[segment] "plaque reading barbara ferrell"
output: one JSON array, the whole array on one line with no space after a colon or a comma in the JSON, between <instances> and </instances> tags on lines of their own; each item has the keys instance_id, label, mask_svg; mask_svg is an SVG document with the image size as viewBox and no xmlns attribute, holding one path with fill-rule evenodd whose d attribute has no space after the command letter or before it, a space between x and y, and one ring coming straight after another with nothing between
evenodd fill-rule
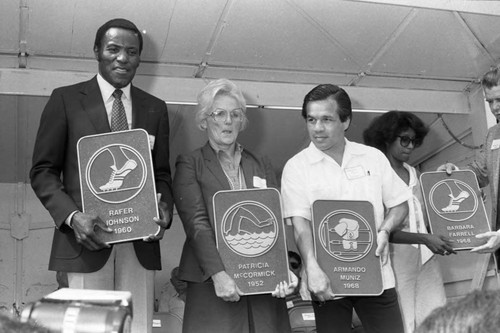
<instances>
[{"instance_id":1,"label":"plaque reading barbara ferrell","mask_svg":"<svg viewBox=\"0 0 500 333\"><path fill-rule=\"evenodd\" d=\"M445 171L435 172L425 172L420 176L420 180L430 227L432 233L438 235L443 235L451 239L455 250L467 250L485 243L486 239L476 239L475 235L492 230L491 229L481 196L478 183L475 174L470 170L455 171L449 176Z\"/></svg>"},{"instance_id":2,"label":"plaque reading barbara ferrell","mask_svg":"<svg viewBox=\"0 0 500 333\"><path fill-rule=\"evenodd\" d=\"M157 199L153 172L149 137L146 131L142 129L131 130L86 136L80 139L77 146L81 188L83 212L97 214L107 226L111 228L114 232L108 233L96 228L99 237L108 244L136 240L159 232L159 226L153 221L153 217L158 217Z\"/></svg>"},{"instance_id":3,"label":"plaque reading barbara ferrell","mask_svg":"<svg viewBox=\"0 0 500 333\"><path fill-rule=\"evenodd\" d=\"M272 293L281 280L289 283L288 274L288 257L281 208L281 201L279 192L275 189L254 189L227 191L219 191L213 196L214 212L214 225L218 251L224 264L226 272L233 278L241 291L245 294L259 294Z\"/></svg>"},{"instance_id":4,"label":"plaque reading barbara ferrell","mask_svg":"<svg viewBox=\"0 0 500 333\"><path fill-rule=\"evenodd\" d=\"M329 278L333 293L337 296L373 296L380 295L383 291L383 284L380 259L375 256L377 231L375 223L373 207L370 202L364 201L317 200L313 204L313 230L315 254L319 265Z\"/></svg>"}]
</instances>

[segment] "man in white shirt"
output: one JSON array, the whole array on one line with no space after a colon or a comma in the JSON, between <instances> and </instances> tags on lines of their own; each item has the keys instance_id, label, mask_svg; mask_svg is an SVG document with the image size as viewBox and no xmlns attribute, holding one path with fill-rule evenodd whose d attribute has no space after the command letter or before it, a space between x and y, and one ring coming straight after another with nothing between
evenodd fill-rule
<instances>
[{"instance_id":1,"label":"man in white shirt","mask_svg":"<svg viewBox=\"0 0 500 333\"><path fill-rule=\"evenodd\" d=\"M282 178L282 192L284 208L284 217L290 220L294 228L295 239L302 258L306 277L302 281L313 295L317 332L351 332L352 309L355 308L366 332L402 333L404 330L395 289L395 281L388 254L388 243L389 235L404 219L408 212L407 201L411 195L405 185L394 172L385 156L379 151L370 147L349 141L345 137L345 132L351 123L352 111L350 98L344 90L335 85L325 84L316 87L305 96L302 110L311 142L309 146L290 159L285 165ZM378 230L376 255L381 257L384 292L379 296L362 296L335 298L335 292L330 285L330 280L319 265L314 255L311 208L314 201L319 199L336 200L363 200L371 202L374 208L375 222Z\"/></svg>"}]
</instances>

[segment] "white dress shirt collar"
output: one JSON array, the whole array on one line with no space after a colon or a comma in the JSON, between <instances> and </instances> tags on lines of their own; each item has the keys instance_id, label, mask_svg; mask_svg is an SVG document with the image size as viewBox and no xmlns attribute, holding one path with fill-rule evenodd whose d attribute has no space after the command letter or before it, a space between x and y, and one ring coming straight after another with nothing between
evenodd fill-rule
<instances>
[{"instance_id":1,"label":"white dress shirt collar","mask_svg":"<svg viewBox=\"0 0 500 333\"><path fill-rule=\"evenodd\" d=\"M114 87L108 82L98 73L97 75L97 79L98 83L103 99L104 103L108 102L112 96L113 92L117 89ZM123 91L122 100L125 98L130 101L131 100L130 91L131 84L129 83L128 85L120 89Z\"/></svg>"}]
</instances>

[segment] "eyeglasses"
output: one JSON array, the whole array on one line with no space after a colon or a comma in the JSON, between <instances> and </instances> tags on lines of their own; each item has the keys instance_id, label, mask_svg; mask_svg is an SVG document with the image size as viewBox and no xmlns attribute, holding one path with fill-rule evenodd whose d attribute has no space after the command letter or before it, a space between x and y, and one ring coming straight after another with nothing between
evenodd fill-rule
<instances>
[{"instance_id":1,"label":"eyeglasses","mask_svg":"<svg viewBox=\"0 0 500 333\"><path fill-rule=\"evenodd\" d=\"M415 148L420 146L422 144L421 140L420 140L416 138L412 138L408 136L398 136L400 139L400 145L403 147L408 147L411 142Z\"/></svg>"},{"instance_id":2,"label":"eyeglasses","mask_svg":"<svg viewBox=\"0 0 500 333\"><path fill-rule=\"evenodd\" d=\"M220 122L225 122L227 118L229 113L232 120L237 121L241 121L243 118L243 110L240 108L239 108L229 111L222 109L217 109L212 112L209 116L211 116L215 121Z\"/></svg>"}]
</instances>

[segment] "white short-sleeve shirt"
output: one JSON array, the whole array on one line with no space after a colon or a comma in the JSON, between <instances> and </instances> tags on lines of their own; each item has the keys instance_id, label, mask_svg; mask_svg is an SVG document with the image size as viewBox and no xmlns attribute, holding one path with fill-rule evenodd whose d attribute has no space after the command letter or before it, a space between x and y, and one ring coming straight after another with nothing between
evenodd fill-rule
<instances>
[{"instance_id":1,"label":"white short-sleeve shirt","mask_svg":"<svg viewBox=\"0 0 500 333\"><path fill-rule=\"evenodd\" d=\"M281 186L283 205L285 218L296 216L312 221L311 210L313 202L320 199L327 200L365 200L370 202L374 208L375 223L378 229L383 222L385 209L394 207L406 201L411 197L411 193L406 185L393 170L388 160L382 152L375 148L345 140L346 144L343 159L341 166L332 158L315 147L313 143L290 159L286 164L283 171ZM384 289L394 288L395 283L390 261L382 269L384 284Z\"/></svg>"}]
</instances>

